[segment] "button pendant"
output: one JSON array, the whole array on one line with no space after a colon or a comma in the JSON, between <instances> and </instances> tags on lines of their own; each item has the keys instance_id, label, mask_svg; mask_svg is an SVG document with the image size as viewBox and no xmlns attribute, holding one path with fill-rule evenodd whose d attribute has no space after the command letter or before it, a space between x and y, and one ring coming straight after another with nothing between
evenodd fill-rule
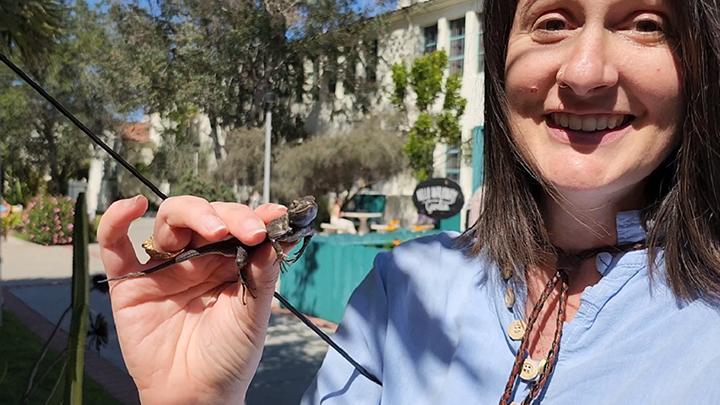
<instances>
[{"instance_id":1,"label":"button pendant","mask_svg":"<svg viewBox=\"0 0 720 405\"><path fill-rule=\"evenodd\" d=\"M539 364L538 367L538 375L542 374L547 364L547 363L546 359L542 359Z\"/></svg>"},{"instance_id":2,"label":"button pendant","mask_svg":"<svg viewBox=\"0 0 720 405\"><path fill-rule=\"evenodd\" d=\"M532 380L536 378L538 374L538 367L534 361L530 358L526 358L523 363L521 371L520 376L523 380Z\"/></svg>"},{"instance_id":3,"label":"button pendant","mask_svg":"<svg viewBox=\"0 0 720 405\"><path fill-rule=\"evenodd\" d=\"M511 339L516 341L521 340L524 336L526 328L525 322L521 320L516 320L510 324L508 330L508 334Z\"/></svg>"},{"instance_id":4,"label":"button pendant","mask_svg":"<svg viewBox=\"0 0 720 405\"><path fill-rule=\"evenodd\" d=\"M504 299L506 307L509 309L513 307L515 302L515 294L513 289L511 286L507 286L506 293Z\"/></svg>"}]
</instances>

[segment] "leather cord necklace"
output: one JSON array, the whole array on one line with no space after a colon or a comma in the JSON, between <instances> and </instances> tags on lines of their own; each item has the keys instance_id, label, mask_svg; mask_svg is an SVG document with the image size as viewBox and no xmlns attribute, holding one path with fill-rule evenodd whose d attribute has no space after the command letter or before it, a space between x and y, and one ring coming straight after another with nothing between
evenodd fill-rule
<instances>
[{"instance_id":1,"label":"leather cord necklace","mask_svg":"<svg viewBox=\"0 0 720 405\"><path fill-rule=\"evenodd\" d=\"M537 318L553 290L560 284L560 294L558 305L555 331L551 347L548 352L545 365L538 377L531 386L528 394L522 402L522 405L530 405L546 383L553 371L556 363L561 341L564 322L566 318L567 295L569 287L568 274L577 270L583 261L602 253L623 253L646 248L646 242L641 242L602 247L586 250L576 254L568 254L557 248L557 270L554 276L549 280L534 307L530 315L526 329L521 341L510 376L499 405L508 405L512 395L515 383L520 375L524 362L530 357L527 353L531 334L537 322Z\"/></svg>"}]
</instances>

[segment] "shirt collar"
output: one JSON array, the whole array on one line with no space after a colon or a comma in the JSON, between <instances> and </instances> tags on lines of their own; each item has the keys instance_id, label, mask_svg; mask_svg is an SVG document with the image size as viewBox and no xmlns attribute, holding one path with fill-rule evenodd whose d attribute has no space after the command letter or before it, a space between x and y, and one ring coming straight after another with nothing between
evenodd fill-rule
<instances>
[{"instance_id":1,"label":"shirt collar","mask_svg":"<svg viewBox=\"0 0 720 405\"><path fill-rule=\"evenodd\" d=\"M633 211L629 211L619 212L616 217L617 236L618 244L624 244L640 242L646 239L646 233L643 224L641 212L638 209Z\"/></svg>"}]
</instances>

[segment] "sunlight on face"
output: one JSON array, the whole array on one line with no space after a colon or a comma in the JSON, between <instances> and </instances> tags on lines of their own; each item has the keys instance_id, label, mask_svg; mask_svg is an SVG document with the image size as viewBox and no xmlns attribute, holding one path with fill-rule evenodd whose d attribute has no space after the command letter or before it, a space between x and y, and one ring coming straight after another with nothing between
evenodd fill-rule
<instances>
[{"instance_id":1,"label":"sunlight on face","mask_svg":"<svg viewBox=\"0 0 720 405\"><path fill-rule=\"evenodd\" d=\"M676 60L671 50L672 43L666 34L672 23L668 0L520 0L510 36L506 64L506 88L509 104L509 117L514 139L527 157L534 162L545 180L567 196L579 195L593 198L608 199L633 193L669 153L677 142L682 110L681 81Z\"/></svg>"}]
</instances>

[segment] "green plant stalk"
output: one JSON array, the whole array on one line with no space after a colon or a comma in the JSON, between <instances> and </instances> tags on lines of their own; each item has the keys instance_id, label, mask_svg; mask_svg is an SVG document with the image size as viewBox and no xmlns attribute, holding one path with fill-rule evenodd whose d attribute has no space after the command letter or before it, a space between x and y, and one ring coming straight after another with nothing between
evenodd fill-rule
<instances>
[{"instance_id":1,"label":"green plant stalk","mask_svg":"<svg viewBox=\"0 0 720 405\"><path fill-rule=\"evenodd\" d=\"M82 405L82 391L84 364L85 344L86 339L89 309L89 296L88 281L89 277L88 250L89 237L88 232L88 218L86 212L85 194L81 193L78 197L75 207L75 218L73 234L73 265L72 288L72 317L68 350L68 361L65 376L64 404Z\"/></svg>"},{"instance_id":2,"label":"green plant stalk","mask_svg":"<svg viewBox=\"0 0 720 405\"><path fill-rule=\"evenodd\" d=\"M60 375L61 376L56 382L53 388L49 397L46 401L45 405L62 405L67 403L69 405L76 405L72 403L63 402L63 387L61 387L62 380L62 376L67 375L67 370L69 359L66 358L61 370Z\"/></svg>"},{"instance_id":3,"label":"green plant stalk","mask_svg":"<svg viewBox=\"0 0 720 405\"><path fill-rule=\"evenodd\" d=\"M28 381L25 393L21 399L21 403L26 403L29 399L37 385L39 385L35 383L35 378L41 364L43 360L46 356L48 352L50 345L52 341L59 329L65 317L70 311L72 307L68 307L61 316L54 328L50 336L46 342L42 350L31 371Z\"/></svg>"}]
</instances>

